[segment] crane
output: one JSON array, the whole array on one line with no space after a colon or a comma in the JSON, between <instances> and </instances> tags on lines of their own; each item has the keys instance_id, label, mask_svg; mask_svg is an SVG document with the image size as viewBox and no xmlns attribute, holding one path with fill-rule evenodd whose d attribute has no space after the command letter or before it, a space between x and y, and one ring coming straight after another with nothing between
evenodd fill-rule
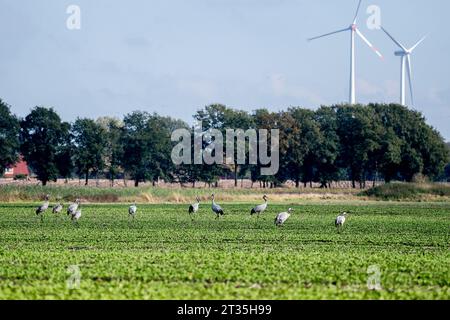
<instances>
[{"instance_id":1,"label":"crane","mask_svg":"<svg viewBox=\"0 0 450 320\"><path fill-rule=\"evenodd\" d=\"M61 213L63 209L63 204L59 203L57 203L54 207L53 205L52 212L52 213L57 214Z\"/></svg>"},{"instance_id":2,"label":"crane","mask_svg":"<svg viewBox=\"0 0 450 320\"><path fill-rule=\"evenodd\" d=\"M76 199L74 203L70 204L67 210L67 215L73 215L77 210L80 204L80 199Z\"/></svg>"},{"instance_id":3,"label":"crane","mask_svg":"<svg viewBox=\"0 0 450 320\"><path fill-rule=\"evenodd\" d=\"M49 201L50 195L46 195L45 198L45 202L36 209L36 215L41 217L41 221L43 219L43 215L45 212L49 207Z\"/></svg>"},{"instance_id":4,"label":"crane","mask_svg":"<svg viewBox=\"0 0 450 320\"><path fill-rule=\"evenodd\" d=\"M219 219L219 217L224 215L224 213L222 209L219 205L215 203L215 195L213 194L211 195L212 201L212 210L216 215L216 219Z\"/></svg>"},{"instance_id":5,"label":"crane","mask_svg":"<svg viewBox=\"0 0 450 320\"><path fill-rule=\"evenodd\" d=\"M263 200L266 202L255 207L251 210L251 215L252 215L256 214L259 219L260 214L264 212L267 208L268 204L267 199L268 201L267 195L264 195L263 198Z\"/></svg>"},{"instance_id":6,"label":"crane","mask_svg":"<svg viewBox=\"0 0 450 320\"><path fill-rule=\"evenodd\" d=\"M199 197L197 195L196 200L198 202L191 204L190 205L188 210L190 217L191 215L192 221L193 219L193 214L197 213L199 209L200 201Z\"/></svg>"},{"instance_id":7,"label":"crane","mask_svg":"<svg viewBox=\"0 0 450 320\"><path fill-rule=\"evenodd\" d=\"M129 216L133 218L134 219L136 215L137 211L137 207L136 202L135 200L134 203L130 206L128 210Z\"/></svg>"},{"instance_id":8,"label":"crane","mask_svg":"<svg viewBox=\"0 0 450 320\"><path fill-rule=\"evenodd\" d=\"M281 226L288 220L291 215L291 212L294 210L291 208L289 208L287 212L283 212L278 214L274 221L276 226Z\"/></svg>"},{"instance_id":9,"label":"crane","mask_svg":"<svg viewBox=\"0 0 450 320\"><path fill-rule=\"evenodd\" d=\"M344 225L346 221L348 214L347 212L343 212L337 217L335 221L335 225L337 229L338 232L340 232Z\"/></svg>"}]
</instances>

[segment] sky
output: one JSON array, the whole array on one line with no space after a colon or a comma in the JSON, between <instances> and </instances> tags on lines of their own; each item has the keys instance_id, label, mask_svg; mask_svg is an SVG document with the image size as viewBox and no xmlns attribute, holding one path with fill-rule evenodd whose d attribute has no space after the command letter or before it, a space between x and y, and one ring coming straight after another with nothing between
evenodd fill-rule
<instances>
[{"instance_id":1,"label":"sky","mask_svg":"<svg viewBox=\"0 0 450 320\"><path fill-rule=\"evenodd\" d=\"M310 42L305 39L347 27L351 24L358 0L88 0L0 0L0 98L10 105L13 112L23 117L35 106L53 107L65 121L74 121L77 117L122 116L137 109L181 119L193 123L192 114L208 104L219 103L249 112L262 107L276 112L295 105L315 109L322 105L330 105L348 101L350 40L349 32ZM371 17L366 11L371 4L380 7L381 24L408 48L425 35L429 36L412 54L412 62L415 103L411 108L421 111L432 126L439 130L446 140L450 142L450 61L447 57L450 47L447 23L450 4L449 0L364 0L358 19L359 30L386 56L380 60L359 38L356 43L357 102L399 102L400 58L394 56L395 44L381 31L367 28L367 20ZM80 29L67 29L67 9L71 4L80 7Z\"/></svg>"}]
</instances>

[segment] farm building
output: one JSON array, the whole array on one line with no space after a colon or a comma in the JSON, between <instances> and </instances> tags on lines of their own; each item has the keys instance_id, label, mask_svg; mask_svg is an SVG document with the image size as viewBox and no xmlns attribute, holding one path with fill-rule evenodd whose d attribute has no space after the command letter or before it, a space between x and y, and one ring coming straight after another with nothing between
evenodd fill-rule
<instances>
[{"instance_id":1,"label":"farm building","mask_svg":"<svg viewBox=\"0 0 450 320\"><path fill-rule=\"evenodd\" d=\"M19 175L28 177L30 176L30 172L26 161L21 157L19 161L13 166L11 166L5 170L4 175L5 178L13 178Z\"/></svg>"}]
</instances>

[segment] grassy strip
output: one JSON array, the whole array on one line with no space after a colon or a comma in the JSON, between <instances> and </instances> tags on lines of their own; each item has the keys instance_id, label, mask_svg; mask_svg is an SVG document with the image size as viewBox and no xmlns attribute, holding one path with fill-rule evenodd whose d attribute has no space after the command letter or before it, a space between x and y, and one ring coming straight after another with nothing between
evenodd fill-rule
<instances>
[{"instance_id":1,"label":"grassy strip","mask_svg":"<svg viewBox=\"0 0 450 320\"><path fill-rule=\"evenodd\" d=\"M383 185L365 191L359 194L361 195L382 200L403 200L420 201L435 200L439 198L447 199L450 198L450 186L443 184L412 183L400 183L391 183Z\"/></svg>"}]
</instances>

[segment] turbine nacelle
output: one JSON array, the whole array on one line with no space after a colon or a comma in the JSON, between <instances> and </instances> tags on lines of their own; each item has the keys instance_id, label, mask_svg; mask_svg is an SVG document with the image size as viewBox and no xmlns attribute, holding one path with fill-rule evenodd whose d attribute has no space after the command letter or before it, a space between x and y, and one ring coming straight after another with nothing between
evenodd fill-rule
<instances>
[{"instance_id":1,"label":"turbine nacelle","mask_svg":"<svg viewBox=\"0 0 450 320\"><path fill-rule=\"evenodd\" d=\"M404 51L396 51L394 52L395 56L401 56L399 57L405 56L410 54L410 52Z\"/></svg>"}]
</instances>

